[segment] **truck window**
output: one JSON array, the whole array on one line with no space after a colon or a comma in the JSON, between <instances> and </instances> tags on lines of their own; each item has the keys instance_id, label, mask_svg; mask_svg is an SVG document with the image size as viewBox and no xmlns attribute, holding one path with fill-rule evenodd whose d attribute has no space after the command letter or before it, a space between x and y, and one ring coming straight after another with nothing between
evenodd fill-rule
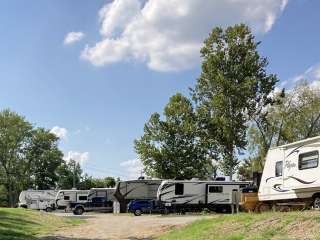
<instances>
[{"instance_id":1,"label":"truck window","mask_svg":"<svg viewBox=\"0 0 320 240\"><path fill-rule=\"evenodd\" d=\"M310 168L314 168L318 167L319 153L318 151L313 151L311 152L303 153L299 155L299 170L310 169Z\"/></svg>"},{"instance_id":2,"label":"truck window","mask_svg":"<svg viewBox=\"0 0 320 240\"><path fill-rule=\"evenodd\" d=\"M223 187L221 186L209 186L209 193L222 193L223 191Z\"/></svg>"},{"instance_id":3,"label":"truck window","mask_svg":"<svg viewBox=\"0 0 320 240\"><path fill-rule=\"evenodd\" d=\"M82 201L86 201L87 200L87 196L79 196L79 200Z\"/></svg>"},{"instance_id":4,"label":"truck window","mask_svg":"<svg viewBox=\"0 0 320 240\"><path fill-rule=\"evenodd\" d=\"M184 193L184 184L180 183L176 183L175 186L175 195L183 195Z\"/></svg>"},{"instance_id":5,"label":"truck window","mask_svg":"<svg viewBox=\"0 0 320 240\"><path fill-rule=\"evenodd\" d=\"M277 163L276 161L275 170L275 176L277 177L282 176L283 162L282 161L278 161Z\"/></svg>"}]
</instances>

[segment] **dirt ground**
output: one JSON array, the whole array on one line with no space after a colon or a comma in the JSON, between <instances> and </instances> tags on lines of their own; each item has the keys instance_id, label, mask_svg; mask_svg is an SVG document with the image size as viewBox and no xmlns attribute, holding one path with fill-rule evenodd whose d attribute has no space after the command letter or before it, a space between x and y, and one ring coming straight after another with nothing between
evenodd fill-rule
<instances>
[{"instance_id":1,"label":"dirt ground","mask_svg":"<svg viewBox=\"0 0 320 240\"><path fill-rule=\"evenodd\" d=\"M87 220L87 222L78 226L66 229L62 229L49 236L47 236L43 239L58 240L73 240L77 239L86 240L90 239L95 240L100 240L105 239L109 240L114 239L141 240L150 240L173 228L178 228L194 221L209 217L189 215L170 215L166 216L154 215L143 215L138 217L128 214L122 214L118 215L110 214L103 214L88 214L79 217ZM73 217L72 214L56 213L58 215Z\"/></svg>"}]
</instances>

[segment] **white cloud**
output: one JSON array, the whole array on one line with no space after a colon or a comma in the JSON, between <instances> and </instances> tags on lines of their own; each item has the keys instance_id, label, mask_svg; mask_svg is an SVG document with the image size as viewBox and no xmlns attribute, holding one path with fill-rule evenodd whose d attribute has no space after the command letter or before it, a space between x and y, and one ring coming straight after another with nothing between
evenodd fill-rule
<instances>
[{"instance_id":1,"label":"white cloud","mask_svg":"<svg viewBox=\"0 0 320 240\"><path fill-rule=\"evenodd\" d=\"M308 68L305 72L294 77L290 79L290 82L294 82L295 83L302 80L306 80L309 82L310 82L311 87L315 88L319 88L320 86L320 63L317 63Z\"/></svg>"},{"instance_id":2,"label":"white cloud","mask_svg":"<svg viewBox=\"0 0 320 240\"><path fill-rule=\"evenodd\" d=\"M89 160L90 156L89 157L89 152L82 152L70 151L66 154L65 154L63 159L68 162L68 161L73 160L80 164L82 166Z\"/></svg>"},{"instance_id":3,"label":"white cloud","mask_svg":"<svg viewBox=\"0 0 320 240\"><path fill-rule=\"evenodd\" d=\"M79 32L69 32L66 36L64 40L64 44L67 45L73 44L74 43L83 39L85 35L83 34L85 33Z\"/></svg>"},{"instance_id":4,"label":"white cloud","mask_svg":"<svg viewBox=\"0 0 320 240\"><path fill-rule=\"evenodd\" d=\"M249 25L255 33L264 33L269 32L277 18L285 8L287 4L287 0L269 0L265 1L257 0L226 0L222 1L204 0L200 1L190 0L146 0L143 5L142 0L115 0L111 3L107 3L99 12L101 24L100 32L102 39L93 46L86 46L81 55L82 58L88 60L93 64L99 66L105 65L122 61L136 60L147 64L149 68L159 71L176 71L190 68L199 63L200 57L199 51L204 40L214 26L220 26L224 27L238 23L243 22Z\"/></svg>"},{"instance_id":5,"label":"white cloud","mask_svg":"<svg viewBox=\"0 0 320 240\"><path fill-rule=\"evenodd\" d=\"M128 178L129 179L136 179L141 176L141 174L143 170L143 165L140 159L134 159L132 160L125 161L119 164L121 165L119 166L123 167L123 172L124 170L125 174Z\"/></svg>"},{"instance_id":6,"label":"white cloud","mask_svg":"<svg viewBox=\"0 0 320 240\"><path fill-rule=\"evenodd\" d=\"M67 139L67 135L68 133L67 129L62 127L56 126L55 126L50 130L51 131L49 132L54 134L61 139L65 140Z\"/></svg>"}]
</instances>

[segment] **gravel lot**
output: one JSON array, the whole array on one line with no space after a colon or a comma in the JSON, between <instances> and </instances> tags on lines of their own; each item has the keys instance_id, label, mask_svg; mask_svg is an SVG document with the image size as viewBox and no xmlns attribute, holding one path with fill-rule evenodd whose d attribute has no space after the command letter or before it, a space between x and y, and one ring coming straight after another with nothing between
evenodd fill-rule
<instances>
[{"instance_id":1,"label":"gravel lot","mask_svg":"<svg viewBox=\"0 0 320 240\"><path fill-rule=\"evenodd\" d=\"M118 239L141 240L153 239L166 231L169 231L170 229L180 227L199 219L208 218L208 216L180 215L171 215L167 216L153 215L143 215L138 217L128 214L122 214L118 215L110 214L97 214L92 213L79 216L81 218L86 219L87 223L72 228L62 229L50 236L45 237L44 239L60 240L89 239L99 240L104 239ZM53 213L60 216L75 217L72 214L60 213Z\"/></svg>"}]
</instances>

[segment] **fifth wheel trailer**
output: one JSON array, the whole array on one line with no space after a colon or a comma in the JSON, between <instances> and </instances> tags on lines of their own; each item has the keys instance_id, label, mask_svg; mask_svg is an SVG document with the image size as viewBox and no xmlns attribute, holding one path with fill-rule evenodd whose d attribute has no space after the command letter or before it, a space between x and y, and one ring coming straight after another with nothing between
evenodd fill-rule
<instances>
[{"instance_id":1,"label":"fifth wheel trailer","mask_svg":"<svg viewBox=\"0 0 320 240\"><path fill-rule=\"evenodd\" d=\"M149 200L156 199L157 197L157 192L158 188L160 185L162 180L130 180L128 181L121 181L117 183L116 188L114 195L117 201L120 205L120 212L122 213L127 211L127 204L132 200Z\"/></svg>"},{"instance_id":2,"label":"fifth wheel trailer","mask_svg":"<svg viewBox=\"0 0 320 240\"><path fill-rule=\"evenodd\" d=\"M200 211L204 209L208 209L214 211L218 211L225 212L233 209L232 206L239 204L239 195L242 188L249 186L252 182L240 181L215 181L171 180L165 180L159 187L157 197L158 201L169 211L183 212L190 211Z\"/></svg>"}]
</instances>

